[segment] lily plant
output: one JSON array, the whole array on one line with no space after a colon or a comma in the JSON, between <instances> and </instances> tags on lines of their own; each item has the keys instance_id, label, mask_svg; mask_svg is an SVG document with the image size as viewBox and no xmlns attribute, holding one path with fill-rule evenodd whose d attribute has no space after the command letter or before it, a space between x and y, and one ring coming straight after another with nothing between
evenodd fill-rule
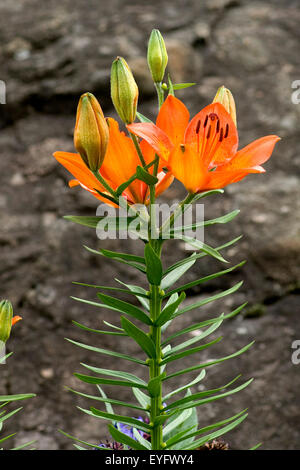
<instances>
[{"instance_id":1,"label":"lily plant","mask_svg":"<svg viewBox=\"0 0 300 470\"><path fill-rule=\"evenodd\" d=\"M107 408L103 409L93 406L81 410L87 414L110 422L108 427L112 438L119 446L91 443L67 434L74 440L77 448L156 450L173 449L196 449L238 426L247 416L246 409L203 428L198 422L197 408L237 393L249 385L252 379L238 384L239 376L215 389L193 389L203 380L209 367L234 358L247 351L251 343L227 356L207 361L193 361L193 356L218 343L222 338L206 339L216 331L226 319L232 318L241 312L245 304L226 314L192 323L188 319L188 312L234 293L240 288L242 281L226 290L194 302L184 302L188 290L239 268L243 262L190 282L177 283L195 263L208 256L221 263L227 263L221 252L238 241L240 237L215 248L186 233L190 230L231 221L240 211L235 211L212 220L196 221L188 226L178 224L178 220L192 205L213 194L222 194L225 186L239 181L249 174L265 172L262 164L269 159L279 137L272 135L261 137L239 151L235 103L231 92L222 85L214 99L191 119L188 110L182 101L175 97L175 91L194 84L173 84L170 78L164 84L164 79L168 58L164 40L158 30L153 30L148 45L148 63L158 96L158 113L155 123L137 111L138 89L132 73L125 59L119 57L113 62L111 77L111 95L114 106L125 126L127 133L120 129L117 121L111 117L105 118L99 103L92 93L82 94L78 107L74 135L74 142L77 153L55 152L54 157L75 177L69 182L70 187L79 186L117 211L115 217L65 216L69 220L96 229L102 221L116 229L130 232L133 223L139 240L144 247L144 256L85 247L96 256L102 256L121 263L145 276L146 286L132 285L119 280L119 285L111 286L81 284L97 290L97 300L76 299L99 310L108 309L121 321L117 324L104 321L107 329L98 329L74 322L80 328L97 335L110 335L117 340L118 350L109 350L102 347L101 342L97 346L69 340L74 344L95 353L113 357L117 363L132 362L136 367L137 374L82 364L89 374L75 373L76 377L86 383L95 385L97 393L92 395L72 391ZM159 225L157 218L156 198L172 184L175 178L187 189L187 195L171 212L170 216ZM187 243L195 251L167 268L162 263L166 243L174 243L174 239ZM131 387L133 402L108 397L103 389L104 385L115 386L118 397L120 387ZM124 352L122 339L136 341L142 353L137 358ZM176 319L186 317L187 326L176 331ZM118 294L126 294L133 298L133 303L119 299ZM120 406L130 410L125 415L115 412L114 408ZM166 385L178 382L170 390L166 394ZM118 215L118 209L126 212L126 217ZM191 379L184 378L194 373Z\"/></svg>"}]
</instances>

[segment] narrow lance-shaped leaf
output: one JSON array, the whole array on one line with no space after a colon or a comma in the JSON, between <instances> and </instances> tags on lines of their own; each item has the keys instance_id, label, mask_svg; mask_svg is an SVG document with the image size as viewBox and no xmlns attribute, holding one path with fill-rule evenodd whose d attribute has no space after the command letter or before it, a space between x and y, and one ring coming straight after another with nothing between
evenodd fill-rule
<instances>
[{"instance_id":1,"label":"narrow lance-shaped leaf","mask_svg":"<svg viewBox=\"0 0 300 470\"><path fill-rule=\"evenodd\" d=\"M151 319L139 308L127 302L112 297L101 293L96 294L106 307L113 309L137 319L144 323L148 325L152 325Z\"/></svg>"},{"instance_id":2,"label":"narrow lance-shaped leaf","mask_svg":"<svg viewBox=\"0 0 300 470\"><path fill-rule=\"evenodd\" d=\"M177 311L178 307L185 298L186 296L184 292L182 292L178 298L177 300L176 300L172 303L164 308L159 316L155 322L155 325L160 326L164 325L166 322L170 320L176 311Z\"/></svg>"},{"instance_id":3,"label":"narrow lance-shaped leaf","mask_svg":"<svg viewBox=\"0 0 300 470\"><path fill-rule=\"evenodd\" d=\"M155 345L150 337L135 325L124 317L121 317L121 322L122 326L129 336L135 340L138 345L142 348L149 358L156 358L156 350Z\"/></svg>"},{"instance_id":4,"label":"narrow lance-shaped leaf","mask_svg":"<svg viewBox=\"0 0 300 470\"><path fill-rule=\"evenodd\" d=\"M162 277L162 266L161 261L159 257L155 252L149 243L148 242L145 246L146 273L148 280L150 284L158 286L160 284Z\"/></svg>"},{"instance_id":5,"label":"narrow lance-shaped leaf","mask_svg":"<svg viewBox=\"0 0 300 470\"><path fill-rule=\"evenodd\" d=\"M149 449L139 442L133 439L129 436L116 429L113 425L109 425L108 428L112 438L116 440L116 442L119 442L129 446L129 447L134 449L137 450L147 450Z\"/></svg>"}]
</instances>

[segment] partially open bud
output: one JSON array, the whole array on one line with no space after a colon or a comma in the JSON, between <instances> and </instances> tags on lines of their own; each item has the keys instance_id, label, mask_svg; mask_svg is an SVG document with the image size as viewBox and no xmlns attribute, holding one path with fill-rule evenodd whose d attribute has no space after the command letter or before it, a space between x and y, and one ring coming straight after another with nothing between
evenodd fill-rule
<instances>
[{"instance_id":1,"label":"partially open bud","mask_svg":"<svg viewBox=\"0 0 300 470\"><path fill-rule=\"evenodd\" d=\"M109 130L100 105L92 93L85 93L80 98L77 110L76 121L74 135L74 144L82 159L88 168L93 172L98 171L102 164L106 153L109 139Z\"/></svg>"},{"instance_id":2,"label":"partially open bud","mask_svg":"<svg viewBox=\"0 0 300 470\"><path fill-rule=\"evenodd\" d=\"M232 119L236 126L237 126L236 110L235 102L232 94L230 90L223 86L218 89L218 90L213 101L214 102L218 102L222 104L225 108L228 113L230 114Z\"/></svg>"},{"instance_id":3,"label":"partially open bud","mask_svg":"<svg viewBox=\"0 0 300 470\"><path fill-rule=\"evenodd\" d=\"M153 29L150 36L148 46L147 58L150 71L154 82L158 83L162 82L165 72L166 67L168 62L168 57L166 48L165 43L161 34L159 30Z\"/></svg>"},{"instance_id":4,"label":"partially open bud","mask_svg":"<svg viewBox=\"0 0 300 470\"><path fill-rule=\"evenodd\" d=\"M122 121L126 124L130 124L135 120L137 107L138 95L138 88L132 73L126 61L121 57L117 57L117 59L113 62L111 70L111 95L114 106Z\"/></svg>"},{"instance_id":5,"label":"partially open bud","mask_svg":"<svg viewBox=\"0 0 300 470\"><path fill-rule=\"evenodd\" d=\"M0 344L3 343L5 344L8 339L9 338L12 326L18 321L22 318L18 316L13 317L13 308L11 303L7 300L2 300L0 303Z\"/></svg>"}]
</instances>

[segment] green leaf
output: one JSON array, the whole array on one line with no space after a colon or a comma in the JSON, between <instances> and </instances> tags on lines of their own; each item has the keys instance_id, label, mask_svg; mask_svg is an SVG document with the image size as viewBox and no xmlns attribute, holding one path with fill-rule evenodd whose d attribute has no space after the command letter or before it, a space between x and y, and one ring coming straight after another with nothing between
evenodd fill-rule
<instances>
[{"instance_id":1,"label":"green leaf","mask_svg":"<svg viewBox=\"0 0 300 470\"><path fill-rule=\"evenodd\" d=\"M139 308L127 302L112 297L101 293L96 294L105 306L111 309L116 310L139 320L145 324L152 325L152 321L151 320L146 313L145 313Z\"/></svg>"},{"instance_id":2,"label":"green leaf","mask_svg":"<svg viewBox=\"0 0 300 470\"><path fill-rule=\"evenodd\" d=\"M179 409L184 410L193 407L197 407L223 398L231 395L237 393L247 387L253 380L254 379L249 380L243 384L233 389L218 395L214 395L214 396L197 401L193 401L192 403L183 404L183 405L176 405L176 409L179 406ZM168 405L165 409L169 409L169 405L172 409L171 405L174 405L172 404Z\"/></svg>"},{"instance_id":3,"label":"green leaf","mask_svg":"<svg viewBox=\"0 0 300 470\"><path fill-rule=\"evenodd\" d=\"M112 425L110 425L112 424L108 425L109 431L113 439L117 442L123 443L136 450L147 450L149 449L139 442L133 439L127 435L122 432L118 430Z\"/></svg>"},{"instance_id":4,"label":"green leaf","mask_svg":"<svg viewBox=\"0 0 300 470\"><path fill-rule=\"evenodd\" d=\"M158 178L149 173L140 166L137 166L136 172L137 176L137 179L142 181L146 183L148 185L154 185L158 182Z\"/></svg>"},{"instance_id":5,"label":"green leaf","mask_svg":"<svg viewBox=\"0 0 300 470\"><path fill-rule=\"evenodd\" d=\"M145 260L143 257L135 255L110 251L111 250L101 249L99 250L92 250L94 252L94 251L98 254L102 255L111 259L123 260L128 261L132 261L145 265ZM91 250L88 247L85 247L89 250Z\"/></svg>"},{"instance_id":6,"label":"green leaf","mask_svg":"<svg viewBox=\"0 0 300 470\"><path fill-rule=\"evenodd\" d=\"M193 402L196 400L205 398L228 388L229 387L240 378L240 375L239 375L225 385L221 387L200 392L195 392L197 393L193 394L190 393L183 398L177 400L168 405L164 408L164 411L171 410L174 408L177 409L177 408L181 409L184 404L188 403Z\"/></svg>"},{"instance_id":7,"label":"green leaf","mask_svg":"<svg viewBox=\"0 0 300 470\"><path fill-rule=\"evenodd\" d=\"M0 402L9 402L31 398L36 397L36 394L17 394L13 395L4 395L0 396Z\"/></svg>"},{"instance_id":8,"label":"green leaf","mask_svg":"<svg viewBox=\"0 0 300 470\"><path fill-rule=\"evenodd\" d=\"M112 259L135 268L144 273L146 272L146 269L142 262L143 261L129 260L124 258L126 257L122 256L118 256L116 255L120 255L119 253L115 253L116 257L111 254L115 252L110 252L107 250L95 250L90 248L86 246L84 246L85 249L90 252L94 254L100 255L111 258ZM140 258L142 257L137 257L133 255L128 255L129 257L133 256L136 258Z\"/></svg>"},{"instance_id":9,"label":"green leaf","mask_svg":"<svg viewBox=\"0 0 300 470\"><path fill-rule=\"evenodd\" d=\"M255 450L259 448L260 446L261 448L262 443L259 443L257 444L248 450Z\"/></svg>"},{"instance_id":10,"label":"green leaf","mask_svg":"<svg viewBox=\"0 0 300 470\"><path fill-rule=\"evenodd\" d=\"M75 345L88 350L102 354L115 357L120 359L124 359L141 365L145 365L147 364L143 361L138 359L121 353L95 347L81 343L75 341L67 338L65 338L66 340Z\"/></svg>"},{"instance_id":11,"label":"green leaf","mask_svg":"<svg viewBox=\"0 0 300 470\"><path fill-rule=\"evenodd\" d=\"M136 115L140 122L145 123L145 122L149 123L153 123L150 119L146 117L142 114L138 112L136 112Z\"/></svg>"},{"instance_id":12,"label":"green leaf","mask_svg":"<svg viewBox=\"0 0 300 470\"><path fill-rule=\"evenodd\" d=\"M138 442L149 450L153 449L152 448L151 445L152 444L143 437L141 435L135 428L132 428L133 433L135 437Z\"/></svg>"},{"instance_id":13,"label":"green leaf","mask_svg":"<svg viewBox=\"0 0 300 470\"><path fill-rule=\"evenodd\" d=\"M180 442L181 442L186 438L191 438L203 433L211 430L233 421L234 420L244 414L246 410L244 410L231 417L213 424L202 428L197 430L192 433L188 433L184 432L179 433L173 437L169 439L166 443L166 448L173 448L173 445L175 445Z\"/></svg>"},{"instance_id":14,"label":"green leaf","mask_svg":"<svg viewBox=\"0 0 300 470\"><path fill-rule=\"evenodd\" d=\"M135 325L124 317L121 317L121 322L122 326L128 335L136 341L136 342L150 358L156 358L156 348L151 338Z\"/></svg>"},{"instance_id":15,"label":"green leaf","mask_svg":"<svg viewBox=\"0 0 300 470\"><path fill-rule=\"evenodd\" d=\"M97 448L99 450L110 450L112 449L107 449L94 444L90 443L86 441L81 440L59 429L58 430L59 432L65 436L75 441L88 446L88 447Z\"/></svg>"},{"instance_id":16,"label":"green leaf","mask_svg":"<svg viewBox=\"0 0 300 470\"><path fill-rule=\"evenodd\" d=\"M197 249L202 251L216 259L223 262L227 263L227 262L217 250L204 243L203 242L191 237L186 236L180 233L181 234L174 234L174 238L180 239L187 243L189 245Z\"/></svg>"},{"instance_id":17,"label":"green leaf","mask_svg":"<svg viewBox=\"0 0 300 470\"><path fill-rule=\"evenodd\" d=\"M97 285L96 285L84 283L73 281L72 283L76 285L84 286L85 287L89 287L97 289L109 290L128 294L131 294L137 297L148 298L146 291L138 286L136 291L132 290L124 289L116 287ZM118 283L119 281L118 280L116 279ZM144 293L141 292L144 291Z\"/></svg>"},{"instance_id":18,"label":"green leaf","mask_svg":"<svg viewBox=\"0 0 300 470\"><path fill-rule=\"evenodd\" d=\"M98 374L106 375L110 376L124 379L129 380L135 382L137 382L146 386L146 382L135 375L127 372L113 370L95 367L82 363L80 363L82 366Z\"/></svg>"},{"instance_id":19,"label":"green leaf","mask_svg":"<svg viewBox=\"0 0 300 470\"><path fill-rule=\"evenodd\" d=\"M135 428L140 429L145 432L147 432L151 431L152 427L148 424L135 418L133 418L121 415L104 412L93 407L91 407L91 411L83 409L79 407L77 407L88 414L92 415L105 419L134 426Z\"/></svg>"},{"instance_id":20,"label":"green leaf","mask_svg":"<svg viewBox=\"0 0 300 470\"><path fill-rule=\"evenodd\" d=\"M185 450L190 450L197 449L197 448L214 439L223 435L233 429L241 423L248 415L249 414L244 415L233 422L222 428L210 434L209 434L198 440L194 441L192 445L187 449Z\"/></svg>"},{"instance_id":21,"label":"green leaf","mask_svg":"<svg viewBox=\"0 0 300 470\"><path fill-rule=\"evenodd\" d=\"M178 316L189 311L207 304L215 300L217 300L224 297L229 295L235 292L240 288L243 283L243 281L241 281L229 289L226 290L207 298L197 302L193 304L188 305L182 309L178 310L175 316Z\"/></svg>"},{"instance_id":22,"label":"green leaf","mask_svg":"<svg viewBox=\"0 0 300 470\"><path fill-rule=\"evenodd\" d=\"M149 299L149 295L146 290L139 286L129 284L125 284L125 283L115 278L115 280L126 287L129 291L135 295L145 309L148 311L150 310Z\"/></svg>"},{"instance_id":23,"label":"green leaf","mask_svg":"<svg viewBox=\"0 0 300 470\"><path fill-rule=\"evenodd\" d=\"M185 410L176 414L171 422L169 422L165 429L165 435L164 437L167 442L173 437L173 439L180 434L181 438L185 433L185 437L174 443L172 447L175 450L185 449L187 447L193 442L194 438L193 434L189 434L189 431L194 431L197 429L198 423L197 413L195 408L191 409ZM183 418L182 420L182 416L186 413L189 413ZM191 392L188 390L187 397Z\"/></svg>"},{"instance_id":24,"label":"green leaf","mask_svg":"<svg viewBox=\"0 0 300 470\"><path fill-rule=\"evenodd\" d=\"M166 377L164 380L167 380L177 376L181 375L198 370L204 368L220 363L232 358L236 357L241 354L247 351L254 343L254 341L253 341L247 345L236 352L230 355L221 358L217 360L215 360L208 362L199 364L173 373Z\"/></svg>"},{"instance_id":25,"label":"green leaf","mask_svg":"<svg viewBox=\"0 0 300 470\"><path fill-rule=\"evenodd\" d=\"M205 282L216 278L226 274L242 266L247 262L245 261L242 262L232 267L222 271L204 277L199 279L183 285L177 288L167 292L164 296L164 298L174 293L189 289L200 284Z\"/></svg>"},{"instance_id":26,"label":"green leaf","mask_svg":"<svg viewBox=\"0 0 300 470\"><path fill-rule=\"evenodd\" d=\"M145 411L144 408L135 405L130 403L125 402L118 400L112 399L96 396L91 395L68 388L68 390L77 395L90 399L102 402L106 404L112 404L122 406L129 408L134 409L141 411Z\"/></svg>"},{"instance_id":27,"label":"green leaf","mask_svg":"<svg viewBox=\"0 0 300 470\"><path fill-rule=\"evenodd\" d=\"M218 317L203 321L196 324L194 324L175 333L168 337L162 344L163 345L167 344L168 343L173 339L180 336L202 328L209 325L213 324L217 322L222 318L223 318L223 320L227 319L232 318L241 312L241 311L247 304L247 302L246 302L228 314L224 316L223 317L223 313Z\"/></svg>"},{"instance_id":28,"label":"green leaf","mask_svg":"<svg viewBox=\"0 0 300 470\"><path fill-rule=\"evenodd\" d=\"M106 402L105 405L106 409L108 413L114 413L114 411L111 403L110 402ZM107 396L104 391L100 386L101 385L97 385L97 387L103 399L107 399Z\"/></svg>"},{"instance_id":29,"label":"green leaf","mask_svg":"<svg viewBox=\"0 0 300 470\"><path fill-rule=\"evenodd\" d=\"M192 348L186 351L181 352L176 354L170 353L167 357L162 360L161 365L167 364L168 363L196 353L201 351L219 342L222 338L223 337L220 337L208 343L197 347L196 348Z\"/></svg>"},{"instance_id":30,"label":"green leaf","mask_svg":"<svg viewBox=\"0 0 300 470\"><path fill-rule=\"evenodd\" d=\"M87 331L100 334L116 336L123 336L127 337L127 335L126 333L118 332L114 332L102 330L93 329L86 326L73 320L72 323L78 327L86 331Z\"/></svg>"},{"instance_id":31,"label":"green leaf","mask_svg":"<svg viewBox=\"0 0 300 470\"><path fill-rule=\"evenodd\" d=\"M166 375L166 374L164 371L162 374L156 377L155 377L148 382L148 390L151 397L157 397L160 393L161 382L165 379Z\"/></svg>"},{"instance_id":32,"label":"green leaf","mask_svg":"<svg viewBox=\"0 0 300 470\"><path fill-rule=\"evenodd\" d=\"M135 388L132 388L132 390L137 400L141 405L144 409L145 409L149 408L151 401L149 397L143 392L139 389Z\"/></svg>"},{"instance_id":33,"label":"green leaf","mask_svg":"<svg viewBox=\"0 0 300 470\"><path fill-rule=\"evenodd\" d=\"M83 382L91 384L115 385L129 387L133 387L146 389L147 387L138 382L134 383L136 382L125 380L121 380L107 379L99 377L89 376L83 374L75 373L73 375Z\"/></svg>"},{"instance_id":34,"label":"green leaf","mask_svg":"<svg viewBox=\"0 0 300 470\"><path fill-rule=\"evenodd\" d=\"M168 268L167 269L164 273L164 275L165 275L172 271L180 266L185 265L185 264L191 262L189 261L200 259L208 255L206 253L202 253L196 254L193 253L192 255L184 259L179 261L173 265ZM232 245L238 241L243 237L239 236L228 242L224 244L217 247L216 250L218 251L228 247Z\"/></svg>"},{"instance_id":35,"label":"green leaf","mask_svg":"<svg viewBox=\"0 0 300 470\"><path fill-rule=\"evenodd\" d=\"M211 334L212 333L221 325L223 321L224 315L221 315L219 321L214 323L208 328L203 332L198 335L193 337L186 341L176 346L172 347L172 348L169 354L172 353L172 354L176 353L181 350L189 347L199 341L200 341ZM166 354L167 358L168 354Z\"/></svg>"},{"instance_id":36,"label":"green leaf","mask_svg":"<svg viewBox=\"0 0 300 470\"><path fill-rule=\"evenodd\" d=\"M163 397L163 402L165 402L173 396L195 385L205 378L206 372L205 370L202 370L193 381L192 381L186 385L180 387L172 391Z\"/></svg>"},{"instance_id":37,"label":"green leaf","mask_svg":"<svg viewBox=\"0 0 300 470\"><path fill-rule=\"evenodd\" d=\"M145 251L146 271L147 277L150 284L154 285L159 286L162 278L162 266L161 261L159 257L155 252L149 243L148 242L145 246Z\"/></svg>"},{"instance_id":38,"label":"green leaf","mask_svg":"<svg viewBox=\"0 0 300 470\"><path fill-rule=\"evenodd\" d=\"M173 89L176 90L184 89L192 86L196 85L196 83L180 83L176 84L173 84Z\"/></svg>"},{"instance_id":39,"label":"green leaf","mask_svg":"<svg viewBox=\"0 0 300 470\"><path fill-rule=\"evenodd\" d=\"M65 219L84 226L96 229L100 221L104 220L106 221L108 230L110 227L114 230L126 230L129 224L135 220L137 216L125 217L120 217L98 216L74 216L68 215L70 216L64 216Z\"/></svg>"},{"instance_id":40,"label":"green leaf","mask_svg":"<svg viewBox=\"0 0 300 470\"><path fill-rule=\"evenodd\" d=\"M235 210L223 216L217 218L204 221L202 221L189 225L180 227L176 227L172 229L171 228L171 233L182 232L195 229L203 226L207 226L215 224L224 224L232 220L239 214L240 210Z\"/></svg>"},{"instance_id":41,"label":"green leaf","mask_svg":"<svg viewBox=\"0 0 300 470\"><path fill-rule=\"evenodd\" d=\"M176 299L176 300L164 308L159 316L155 322L156 327L157 326L161 326L163 325L172 318L175 312L177 311L178 307L185 298L186 296L184 292Z\"/></svg>"},{"instance_id":42,"label":"green leaf","mask_svg":"<svg viewBox=\"0 0 300 470\"><path fill-rule=\"evenodd\" d=\"M12 411L8 413L0 418L0 423L2 423L18 412L23 408L21 407L19 407L19 408Z\"/></svg>"},{"instance_id":43,"label":"green leaf","mask_svg":"<svg viewBox=\"0 0 300 470\"><path fill-rule=\"evenodd\" d=\"M161 284L161 289L165 290L175 283L179 278L180 278L193 266L196 261L196 259L191 259L190 261L185 263L186 264L181 265L174 269L163 277Z\"/></svg>"}]
</instances>

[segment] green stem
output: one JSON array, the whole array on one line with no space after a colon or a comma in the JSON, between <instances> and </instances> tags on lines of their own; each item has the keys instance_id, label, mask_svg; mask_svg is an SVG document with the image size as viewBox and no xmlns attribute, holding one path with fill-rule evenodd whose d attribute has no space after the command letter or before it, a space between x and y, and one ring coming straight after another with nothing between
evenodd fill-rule
<instances>
[{"instance_id":1,"label":"green stem","mask_svg":"<svg viewBox=\"0 0 300 470\"><path fill-rule=\"evenodd\" d=\"M160 363L162 354L161 349L161 327L160 327L154 325L150 327L150 336L156 347L156 358L151 360L149 378L153 379L161 375L161 370ZM150 285L150 315L153 322L157 319L161 311L161 303L162 299L159 286ZM160 415L162 406L162 387L160 383L158 396L151 397L150 422L155 423L156 418ZM158 424L153 427L151 434L151 442L153 450L161 450L163 447L163 443L162 424Z\"/></svg>"},{"instance_id":2,"label":"green stem","mask_svg":"<svg viewBox=\"0 0 300 470\"><path fill-rule=\"evenodd\" d=\"M157 92L158 98L159 109L160 109L164 101L164 91L162 87L162 83L160 82L155 82L155 87Z\"/></svg>"},{"instance_id":3,"label":"green stem","mask_svg":"<svg viewBox=\"0 0 300 470\"><path fill-rule=\"evenodd\" d=\"M140 160L143 167L144 168L146 167L146 163L143 156L139 143L137 137L133 134L129 132L131 138L133 142L138 155Z\"/></svg>"}]
</instances>

